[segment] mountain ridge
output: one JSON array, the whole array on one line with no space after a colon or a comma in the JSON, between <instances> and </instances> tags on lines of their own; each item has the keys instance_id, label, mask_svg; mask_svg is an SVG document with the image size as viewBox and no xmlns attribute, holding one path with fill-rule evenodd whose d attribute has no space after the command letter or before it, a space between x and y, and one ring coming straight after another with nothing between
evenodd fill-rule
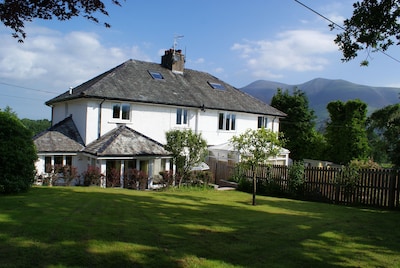
<instances>
[{"instance_id":1,"label":"mountain ridge","mask_svg":"<svg viewBox=\"0 0 400 268\"><path fill-rule=\"evenodd\" d=\"M240 90L269 104L271 103L271 100L278 88L292 92L294 88L298 88L305 93L309 101L309 108L313 109L317 117L317 124L324 122L329 116L326 107L329 102L339 100L344 102L350 100L359 99L368 105L368 114L370 114L376 110L399 102L399 98L400 88L392 87L380 87L357 84L341 79L336 79L316 78L301 84L292 85L273 81L263 80L257 80L242 88Z\"/></svg>"}]
</instances>

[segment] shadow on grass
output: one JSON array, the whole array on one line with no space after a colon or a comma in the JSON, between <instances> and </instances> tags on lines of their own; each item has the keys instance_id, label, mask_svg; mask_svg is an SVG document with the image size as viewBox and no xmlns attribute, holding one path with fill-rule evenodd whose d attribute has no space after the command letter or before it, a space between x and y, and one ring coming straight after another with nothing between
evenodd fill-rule
<instances>
[{"instance_id":1,"label":"shadow on grass","mask_svg":"<svg viewBox=\"0 0 400 268\"><path fill-rule=\"evenodd\" d=\"M141 192L118 189L52 187L54 188L33 188L28 194L0 197L0 254L3 267L159 267L367 267L386 267L400 265L399 232L397 226L400 213L368 210L275 198L258 197L256 207L251 206L251 195L235 192L206 191L202 192Z\"/></svg>"}]
</instances>

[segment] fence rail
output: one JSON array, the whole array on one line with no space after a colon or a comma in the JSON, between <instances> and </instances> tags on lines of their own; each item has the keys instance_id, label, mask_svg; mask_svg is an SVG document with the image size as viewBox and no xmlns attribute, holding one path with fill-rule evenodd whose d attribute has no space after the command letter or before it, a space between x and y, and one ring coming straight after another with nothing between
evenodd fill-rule
<instances>
[{"instance_id":1,"label":"fence rail","mask_svg":"<svg viewBox=\"0 0 400 268\"><path fill-rule=\"evenodd\" d=\"M300 188L296 193L297 196L307 200L311 200L338 204L367 206L389 208L400 208L400 171L389 169L365 169L359 170L354 181L350 181L343 179L343 169L337 168L327 168L305 167L304 172L303 183ZM275 190L279 188L280 194L293 195L289 173L289 167L285 166L259 166L256 171L258 183L266 187L273 185ZM222 179L226 180L230 178L234 175L234 169L233 165L226 162L220 162L217 161L209 163L211 171L214 175L216 184ZM250 180L252 177L252 171L249 171L244 174Z\"/></svg>"}]
</instances>

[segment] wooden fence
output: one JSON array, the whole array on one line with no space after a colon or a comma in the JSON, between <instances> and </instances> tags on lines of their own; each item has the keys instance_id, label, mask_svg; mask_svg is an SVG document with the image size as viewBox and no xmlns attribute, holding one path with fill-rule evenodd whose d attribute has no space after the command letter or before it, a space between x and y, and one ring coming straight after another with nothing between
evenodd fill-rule
<instances>
[{"instance_id":1,"label":"wooden fence","mask_svg":"<svg viewBox=\"0 0 400 268\"><path fill-rule=\"evenodd\" d=\"M296 197L308 200L320 201L338 204L370 206L388 208L400 208L400 171L389 169L371 169L359 170L355 180L349 181L344 174L343 169L337 168L324 168L306 167L304 171L303 183L294 193L291 187L291 182L289 176L289 167L285 166L259 166L257 169L257 176L258 184L265 186L269 186L273 185L275 190L278 188L280 194L288 196L296 195ZM225 162L216 162L209 162L210 169L214 176L216 185L222 179L226 180L232 177L235 172L234 166ZM250 181L252 177L253 172L249 171L244 174Z\"/></svg>"}]
</instances>

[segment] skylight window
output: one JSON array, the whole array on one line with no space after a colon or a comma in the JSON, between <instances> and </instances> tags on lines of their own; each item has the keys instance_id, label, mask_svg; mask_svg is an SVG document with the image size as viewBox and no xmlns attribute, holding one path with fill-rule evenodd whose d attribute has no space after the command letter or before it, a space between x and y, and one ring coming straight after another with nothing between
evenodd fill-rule
<instances>
[{"instance_id":1,"label":"skylight window","mask_svg":"<svg viewBox=\"0 0 400 268\"><path fill-rule=\"evenodd\" d=\"M158 80L163 80L164 78L160 72L150 71L149 72L149 73L152 77L153 79Z\"/></svg>"},{"instance_id":2,"label":"skylight window","mask_svg":"<svg viewBox=\"0 0 400 268\"><path fill-rule=\"evenodd\" d=\"M221 84L220 83L208 82L208 83L213 89L224 90L225 90L225 87Z\"/></svg>"}]
</instances>

